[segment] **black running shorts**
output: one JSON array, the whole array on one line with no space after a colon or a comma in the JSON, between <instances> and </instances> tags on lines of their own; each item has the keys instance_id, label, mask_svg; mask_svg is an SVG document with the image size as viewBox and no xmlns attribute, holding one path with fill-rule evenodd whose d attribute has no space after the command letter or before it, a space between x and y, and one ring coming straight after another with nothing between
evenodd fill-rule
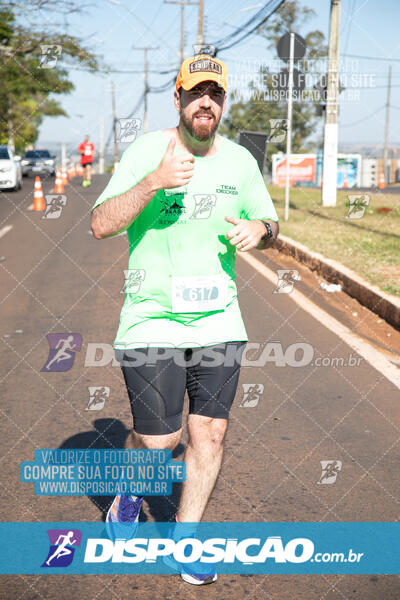
<instances>
[{"instance_id":1,"label":"black running shorts","mask_svg":"<svg viewBox=\"0 0 400 600\"><path fill-rule=\"evenodd\" d=\"M227 419L234 399L238 383L241 360L246 341L234 341L200 348L144 348L125 350L120 361L130 401L135 432L147 435L160 435L174 432L182 428L182 416L185 392L187 389L189 400L189 413L215 418Z\"/></svg>"}]
</instances>

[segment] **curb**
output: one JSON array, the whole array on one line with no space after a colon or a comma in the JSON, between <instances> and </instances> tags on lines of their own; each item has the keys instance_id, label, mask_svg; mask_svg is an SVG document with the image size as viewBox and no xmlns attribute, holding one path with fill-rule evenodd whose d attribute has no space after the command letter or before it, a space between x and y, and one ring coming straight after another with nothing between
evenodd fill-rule
<instances>
[{"instance_id":1,"label":"curb","mask_svg":"<svg viewBox=\"0 0 400 600\"><path fill-rule=\"evenodd\" d=\"M328 281L334 283L340 283L343 291L360 302L363 305L381 317L397 329L400 329L400 299L389 295L383 292L378 288L370 284L351 270L335 260L329 259L322 255L312 251L306 246L286 236L280 234L273 247L286 254L289 254L312 270L323 276Z\"/></svg>"}]
</instances>

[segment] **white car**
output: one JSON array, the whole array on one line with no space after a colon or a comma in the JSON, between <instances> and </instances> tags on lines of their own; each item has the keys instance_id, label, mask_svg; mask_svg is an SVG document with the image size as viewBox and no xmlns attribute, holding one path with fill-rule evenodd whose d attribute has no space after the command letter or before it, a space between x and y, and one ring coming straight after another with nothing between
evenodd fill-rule
<instances>
[{"instance_id":1,"label":"white car","mask_svg":"<svg viewBox=\"0 0 400 600\"><path fill-rule=\"evenodd\" d=\"M21 157L14 154L9 146L5 145L0 145L0 189L10 189L14 191L20 190L22 187L22 178Z\"/></svg>"}]
</instances>

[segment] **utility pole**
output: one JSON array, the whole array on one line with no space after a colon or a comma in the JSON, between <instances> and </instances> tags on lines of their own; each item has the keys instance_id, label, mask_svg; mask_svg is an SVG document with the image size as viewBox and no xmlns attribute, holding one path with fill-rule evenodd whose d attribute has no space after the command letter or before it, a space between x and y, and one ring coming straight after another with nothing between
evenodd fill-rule
<instances>
[{"instance_id":1,"label":"utility pole","mask_svg":"<svg viewBox=\"0 0 400 600\"><path fill-rule=\"evenodd\" d=\"M204 0L199 0L198 2L199 6L198 17L198 33L197 44L204 44L203 33L204 9Z\"/></svg>"},{"instance_id":2,"label":"utility pole","mask_svg":"<svg viewBox=\"0 0 400 600\"><path fill-rule=\"evenodd\" d=\"M330 23L328 58L327 95L325 120L324 137L323 175L322 194L322 206L336 206L337 180L337 162L338 140L338 107L339 85L339 44L340 22L340 0L331 0Z\"/></svg>"},{"instance_id":3,"label":"utility pole","mask_svg":"<svg viewBox=\"0 0 400 600\"><path fill-rule=\"evenodd\" d=\"M99 154L99 174L104 174L104 118L100 118L99 123L100 127L100 131Z\"/></svg>"},{"instance_id":4,"label":"utility pole","mask_svg":"<svg viewBox=\"0 0 400 600\"><path fill-rule=\"evenodd\" d=\"M114 149L114 167L118 164L119 160L118 146L117 139L117 128L116 123L117 119L116 115L115 94L115 86L113 81L111 84L112 108L113 124Z\"/></svg>"},{"instance_id":5,"label":"utility pole","mask_svg":"<svg viewBox=\"0 0 400 600\"><path fill-rule=\"evenodd\" d=\"M386 106L385 129L384 151L383 156L383 170L385 181L386 187L390 182L390 166L387 165L388 161L388 149L389 127L390 101L391 91L391 78L392 68L390 64L388 72L387 97Z\"/></svg>"},{"instance_id":6,"label":"utility pole","mask_svg":"<svg viewBox=\"0 0 400 600\"><path fill-rule=\"evenodd\" d=\"M143 129L143 133L147 133L148 125L148 95L149 91L148 80L148 57L147 52L150 50L155 50L160 47L133 47L133 50L144 50L144 106Z\"/></svg>"},{"instance_id":7,"label":"utility pole","mask_svg":"<svg viewBox=\"0 0 400 600\"><path fill-rule=\"evenodd\" d=\"M177 4L181 6L181 20L180 43L180 64L182 64L184 57L184 10L186 5L196 5L200 2L194 2L186 0L163 0L167 4ZM199 10L200 13L200 7Z\"/></svg>"}]
</instances>

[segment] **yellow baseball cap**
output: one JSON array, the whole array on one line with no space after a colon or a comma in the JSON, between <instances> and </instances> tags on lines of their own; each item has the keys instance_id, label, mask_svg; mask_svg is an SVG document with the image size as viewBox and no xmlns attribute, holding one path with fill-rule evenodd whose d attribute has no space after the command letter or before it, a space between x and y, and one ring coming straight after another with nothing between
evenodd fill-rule
<instances>
[{"instance_id":1,"label":"yellow baseball cap","mask_svg":"<svg viewBox=\"0 0 400 600\"><path fill-rule=\"evenodd\" d=\"M201 54L185 59L182 64L176 82L177 91L181 86L185 90L189 90L198 84L204 81L216 81L227 93L227 76L228 74L226 65L220 60L205 54Z\"/></svg>"}]
</instances>

